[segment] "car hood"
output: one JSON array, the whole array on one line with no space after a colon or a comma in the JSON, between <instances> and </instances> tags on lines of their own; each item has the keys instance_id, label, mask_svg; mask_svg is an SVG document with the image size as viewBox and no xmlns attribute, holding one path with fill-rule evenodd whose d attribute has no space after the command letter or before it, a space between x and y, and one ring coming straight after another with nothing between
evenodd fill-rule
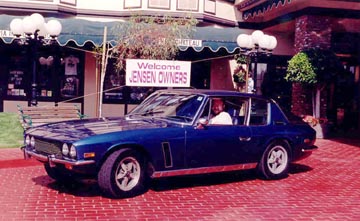
<instances>
[{"instance_id":1,"label":"car hood","mask_svg":"<svg viewBox=\"0 0 360 221\"><path fill-rule=\"evenodd\" d=\"M46 137L48 139L74 141L82 139L91 136L115 132L130 130L142 129L155 128L167 127L168 123L159 119L151 119L147 118L139 119L130 119L130 120L123 118L100 118L98 119L91 119L81 120L67 121L48 124L32 128L27 130L25 134L30 134L34 136L42 137Z\"/></svg>"}]
</instances>

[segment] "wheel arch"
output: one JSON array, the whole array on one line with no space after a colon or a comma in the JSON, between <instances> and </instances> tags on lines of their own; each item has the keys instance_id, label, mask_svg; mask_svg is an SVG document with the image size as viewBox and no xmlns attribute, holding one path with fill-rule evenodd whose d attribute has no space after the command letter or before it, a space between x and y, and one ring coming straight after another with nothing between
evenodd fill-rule
<instances>
[{"instance_id":1,"label":"wheel arch","mask_svg":"<svg viewBox=\"0 0 360 221\"><path fill-rule=\"evenodd\" d=\"M98 162L97 170L99 171L101 167L108 157L115 152L119 150L125 150L123 151L130 150L134 150L140 153L144 158L143 158L146 162L148 164L148 168L153 168L152 165L152 158L151 156L142 145L129 143L127 144L120 144L114 145L108 149L101 159L99 163ZM150 173L149 170L148 173Z\"/></svg>"},{"instance_id":2,"label":"wheel arch","mask_svg":"<svg viewBox=\"0 0 360 221\"><path fill-rule=\"evenodd\" d=\"M290 162L291 162L293 155L293 151L291 139L286 137L274 137L274 138L269 140L266 144L265 146L264 144L264 152L268 146L273 143L280 142L285 142L286 146L287 145L289 156L288 155Z\"/></svg>"}]
</instances>

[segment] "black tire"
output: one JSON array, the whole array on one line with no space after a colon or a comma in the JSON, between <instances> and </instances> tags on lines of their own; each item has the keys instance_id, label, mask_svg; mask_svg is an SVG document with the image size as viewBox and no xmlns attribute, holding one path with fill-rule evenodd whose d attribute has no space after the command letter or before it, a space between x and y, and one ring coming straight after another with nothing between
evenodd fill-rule
<instances>
[{"instance_id":1,"label":"black tire","mask_svg":"<svg viewBox=\"0 0 360 221\"><path fill-rule=\"evenodd\" d=\"M49 177L50 177L60 183L62 183L66 184L71 183L75 181L71 176L72 175L67 174L61 170L61 168L56 167L52 167L47 163L43 165L45 166L44 167Z\"/></svg>"},{"instance_id":2,"label":"black tire","mask_svg":"<svg viewBox=\"0 0 360 221\"><path fill-rule=\"evenodd\" d=\"M260 162L259 161L258 169L261 175L264 179L280 179L286 177L288 174L289 167L290 161L290 157L289 146L288 142L284 141L275 141L268 145L268 146L263 154L263 155Z\"/></svg>"},{"instance_id":3,"label":"black tire","mask_svg":"<svg viewBox=\"0 0 360 221\"><path fill-rule=\"evenodd\" d=\"M113 198L126 198L135 196L141 194L146 191L147 185L146 164L145 158L141 156L139 152L129 149L121 149L113 153L106 159L101 168L98 174L98 184L100 188L106 196Z\"/></svg>"}]
</instances>

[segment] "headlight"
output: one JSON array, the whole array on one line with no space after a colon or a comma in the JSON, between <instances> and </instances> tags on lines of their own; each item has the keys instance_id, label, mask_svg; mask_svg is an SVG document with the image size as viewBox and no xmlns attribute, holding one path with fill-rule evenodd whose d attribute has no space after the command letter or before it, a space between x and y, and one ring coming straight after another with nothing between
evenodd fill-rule
<instances>
[{"instance_id":1,"label":"headlight","mask_svg":"<svg viewBox=\"0 0 360 221\"><path fill-rule=\"evenodd\" d=\"M31 137L30 141L30 145L31 147L35 147L35 138L33 137Z\"/></svg>"},{"instance_id":2,"label":"headlight","mask_svg":"<svg viewBox=\"0 0 360 221\"><path fill-rule=\"evenodd\" d=\"M62 153L64 156L68 156L69 152L69 148L67 144L65 142L62 146Z\"/></svg>"},{"instance_id":3,"label":"headlight","mask_svg":"<svg viewBox=\"0 0 360 221\"><path fill-rule=\"evenodd\" d=\"M70 152L69 153L70 157L75 158L76 158L77 155L75 146L73 144L70 148Z\"/></svg>"},{"instance_id":4,"label":"headlight","mask_svg":"<svg viewBox=\"0 0 360 221\"><path fill-rule=\"evenodd\" d=\"M30 144L30 137L28 134L25 138L25 142L26 146L29 146Z\"/></svg>"}]
</instances>

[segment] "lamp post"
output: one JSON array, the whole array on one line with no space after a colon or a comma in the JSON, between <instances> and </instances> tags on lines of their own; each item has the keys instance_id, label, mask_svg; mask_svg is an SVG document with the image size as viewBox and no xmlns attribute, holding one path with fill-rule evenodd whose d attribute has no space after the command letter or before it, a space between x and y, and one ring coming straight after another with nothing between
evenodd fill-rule
<instances>
[{"instance_id":1,"label":"lamp post","mask_svg":"<svg viewBox=\"0 0 360 221\"><path fill-rule=\"evenodd\" d=\"M254 72L253 76L254 86L254 93L257 93L257 68L258 58L259 56L264 54L269 55L271 54L273 49L277 46L277 39L273 36L267 35L262 32L263 31L257 30L250 35L246 34L240 34L237 38L237 43L240 48L240 54L243 54L254 58Z\"/></svg>"},{"instance_id":2,"label":"lamp post","mask_svg":"<svg viewBox=\"0 0 360 221\"><path fill-rule=\"evenodd\" d=\"M31 97L30 106L37 106L37 58L38 48L43 45L47 45L52 43L60 33L62 28L61 23L57 20L51 20L46 23L43 16L37 13L35 13L22 19L16 18L11 21L10 25L10 29L14 36L18 39L21 44L28 45L31 50L30 56L32 60L32 70ZM20 38L24 35L25 39Z\"/></svg>"}]
</instances>

